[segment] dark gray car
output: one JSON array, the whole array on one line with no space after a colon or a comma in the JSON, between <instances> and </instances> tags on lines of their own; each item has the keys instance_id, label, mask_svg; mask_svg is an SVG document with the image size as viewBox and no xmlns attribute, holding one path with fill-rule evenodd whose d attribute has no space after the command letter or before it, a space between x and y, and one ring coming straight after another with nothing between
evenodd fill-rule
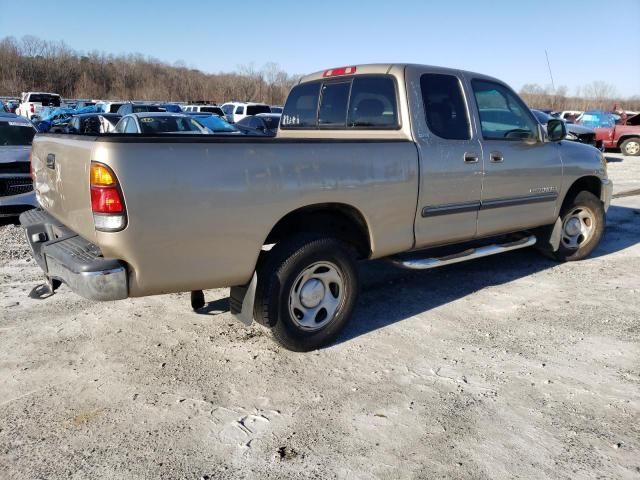
<instances>
[{"instance_id":1,"label":"dark gray car","mask_svg":"<svg viewBox=\"0 0 640 480\"><path fill-rule=\"evenodd\" d=\"M567 133L566 139L569 140L592 145L600 149L602 147L601 142L596 141L596 131L582 125L565 122ZM555 119L551 115L536 109L530 109L536 118L545 128L550 119Z\"/></svg>"}]
</instances>

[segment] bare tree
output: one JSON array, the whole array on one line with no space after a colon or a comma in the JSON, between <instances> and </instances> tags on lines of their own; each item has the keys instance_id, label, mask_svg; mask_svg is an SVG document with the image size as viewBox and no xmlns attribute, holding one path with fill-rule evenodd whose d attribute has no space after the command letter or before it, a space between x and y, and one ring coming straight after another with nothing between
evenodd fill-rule
<instances>
[{"instance_id":1,"label":"bare tree","mask_svg":"<svg viewBox=\"0 0 640 480\"><path fill-rule=\"evenodd\" d=\"M75 52L62 42L48 42L33 36L26 36L19 40L9 36L0 40L0 95L19 95L22 91L39 90L56 92L67 98L137 99L183 101L200 100L221 101L235 99L259 101L271 103L282 103L295 79L282 70L275 64L269 62L260 71L252 64L239 67L237 72L213 74L208 74L193 68L188 68L185 63L180 61L171 65L156 59L137 54L117 56L95 51L86 53Z\"/></svg>"}]
</instances>

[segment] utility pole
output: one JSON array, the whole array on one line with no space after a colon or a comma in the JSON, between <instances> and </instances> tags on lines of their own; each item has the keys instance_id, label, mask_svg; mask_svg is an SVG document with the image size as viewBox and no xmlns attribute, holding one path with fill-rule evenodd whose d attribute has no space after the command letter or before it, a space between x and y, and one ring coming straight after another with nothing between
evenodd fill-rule
<instances>
[{"instance_id":1,"label":"utility pole","mask_svg":"<svg viewBox=\"0 0 640 480\"><path fill-rule=\"evenodd\" d=\"M555 93L555 86L553 77L550 65L548 54L547 50L545 48L545 53L548 67L552 85L553 90Z\"/></svg>"}]
</instances>

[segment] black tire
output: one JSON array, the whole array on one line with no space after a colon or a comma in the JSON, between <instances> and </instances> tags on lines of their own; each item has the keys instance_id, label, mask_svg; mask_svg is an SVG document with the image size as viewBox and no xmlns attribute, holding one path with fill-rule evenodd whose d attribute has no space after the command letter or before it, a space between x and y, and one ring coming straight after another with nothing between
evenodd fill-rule
<instances>
[{"instance_id":1,"label":"black tire","mask_svg":"<svg viewBox=\"0 0 640 480\"><path fill-rule=\"evenodd\" d=\"M555 251L549 252L550 256L558 261L575 261L583 259L590 255L594 249L598 246L603 234L605 226L605 213L603 204L597 197L590 192L586 191L581 191L572 199L568 201L562 209L560 216L563 228L559 248ZM589 214L593 223L592 229L588 237L579 244L577 248L569 248L567 244L564 227L566 223L576 213L574 212L587 211Z\"/></svg>"},{"instance_id":2,"label":"black tire","mask_svg":"<svg viewBox=\"0 0 640 480\"><path fill-rule=\"evenodd\" d=\"M635 137L624 140L620 146L621 151L623 155L632 156L640 156L640 138Z\"/></svg>"},{"instance_id":3,"label":"black tire","mask_svg":"<svg viewBox=\"0 0 640 480\"><path fill-rule=\"evenodd\" d=\"M336 239L308 234L304 234L278 243L259 264L254 314L257 320L264 325L269 326L275 340L287 349L300 352L310 351L332 343L349 321L356 302L358 291L358 280L354 251L346 244ZM333 266L339 274L341 283L340 289L333 283L330 287L336 290L337 307L332 318L321 319L321 310L314 319L320 318L319 326L326 321L325 325L313 330L306 329L294 318L295 308L289 305L290 295L294 295L295 289L301 289L302 280L297 281L298 277L318 266L320 273L324 263ZM322 292L330 292L329 288L323 283Z\"/></svg>"}]
</instances>

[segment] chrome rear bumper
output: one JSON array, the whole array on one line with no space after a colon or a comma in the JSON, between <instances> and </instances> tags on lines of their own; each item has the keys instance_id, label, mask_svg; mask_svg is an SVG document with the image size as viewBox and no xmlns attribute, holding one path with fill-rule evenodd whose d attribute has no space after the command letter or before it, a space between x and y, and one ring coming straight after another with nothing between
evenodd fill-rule
<instances>
[{"instance_id":1,"label":"chrome rear bumper","mask_svg":"<svg viewBox=\"0 0 640 480\"><path fill-rule=\"evenodd\" d=\"M35 209L20 214L20 221L23 227L34 258L49 281L56 280L66 284L77 294L91 300L104 301L128 298L128 276L125 263L119 260L103 257L98 247L79 236L67 228L50 215L41 209Z\"/></svg>"}]
</instances>

